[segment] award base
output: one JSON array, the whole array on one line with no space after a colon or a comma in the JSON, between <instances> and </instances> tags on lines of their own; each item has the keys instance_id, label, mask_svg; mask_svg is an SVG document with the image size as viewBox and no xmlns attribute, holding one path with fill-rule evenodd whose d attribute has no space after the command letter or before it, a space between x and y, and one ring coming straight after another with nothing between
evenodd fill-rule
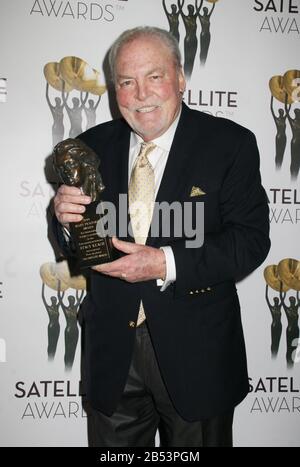
<instances>
[{"instance_id":1,"label":"award base","mask_svg":"<svg viewBox=\"0 0 300 467\"><path fill-rule=\"evenodd\" d=\"M70 223L70 233L75 250L76 262L76 269L81 270L100 264L110 262L118 258L118 251L113 247L111 238L104 234L101 222L98 222L101 216L95 212L100 202L96 201L86 206L86 210L83 215L83 220L80 222L76 222Z\"/></svg>"}]
</instances>

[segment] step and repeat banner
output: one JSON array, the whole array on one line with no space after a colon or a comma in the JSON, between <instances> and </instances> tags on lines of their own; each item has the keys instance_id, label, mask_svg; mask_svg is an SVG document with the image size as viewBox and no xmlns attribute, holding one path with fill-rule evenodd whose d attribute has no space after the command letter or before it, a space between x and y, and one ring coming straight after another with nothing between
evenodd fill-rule
<instances>
[{"instance_id":1,"label":"step and repeat banner","mask_svg":"<svg viewBox=\"0 0 300 467\"><path fill-rule=\"evenodd\" d=\"M249 128L256 134L261 156L261 171L269 202L272 245L268 258L262 266L238 286L249 361L250 393L247 399L236 409L235 430L235 446L300 446L300 354L298 317L300 305L300 256L299 237L300 215L300 58L299 54L300 24L300 0L130 0L1 0L0 7L0 154L1 220L0 239L1 249L0 272L0 446L87 446L86 413L82 407L80 373L80 328L77 323L77 313L86 292L84 280L70 278L63 262L56 264L57 247L49 226L56 181L51 165L50 155L54 145L66 137L74 137L91 126L109 120L118 113L109 96L107 76L107 52L111 44L123 30L140 25L154 25L170 30L180 43L187 83L184 99L189 106L220 118L229 118Z\"/></svg>"}]
</instances>

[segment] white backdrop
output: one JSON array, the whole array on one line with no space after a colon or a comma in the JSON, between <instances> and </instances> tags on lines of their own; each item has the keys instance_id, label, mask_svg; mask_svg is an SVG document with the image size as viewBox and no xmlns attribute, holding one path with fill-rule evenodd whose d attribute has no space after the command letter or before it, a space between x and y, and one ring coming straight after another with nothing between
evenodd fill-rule
<instances>
[{"instance_id":1,"label":"white backdrop","mask_svg":"<svg viewBox=\"0 0 300 467\"><path fill-rule=\"evenodd\" d=\"M41 264L54 261L54 254L47 237L46 209L53 194L51 186L45 179L44 168L45 160L52 150L52 116L46 100L46 83L42 68L49 62L59 62L64 56L78 56L100 72L104 82L102 66L105 55L113 40L125 29L144 24L169 28L161 0L102 0L78 2L74 0L2 0L0 4L0 151L1 223L0 236L1 250L0 273L0 374L1 387L0 410L0 446L86 446L86 417L82 411L79 393L80 367L80 350L78 345L72 370L67 372L64 367L64 341L65 319L60 308L60 332L54 361L47 361L47 328L49 319L41 297L42 283L39 272ZM287 370L286 361L286 335L287 320L282 307L282 334L277 359L271 359L271 315L265 299L264 268L285 258L300 259L299 239L300 205L299 178L292 182L289 169L291 154L290 145L292 134L287 120L287 144L282 169L275 169L275 144L276 128L270 109L269 78L300 68L299 57L300 1L217 0L210 21L211 42L205 66L200 67L198 46L194 68L185 96L186 103L192 107L231 119L248 127L256 134L261 155L261 170L264 184L270 200L272 247L265 264L238 286L242 305L242 314L248 351L249 371L254 390L236 411L235 428L235 445L240 446L300 446L300 363ZM106 92L97 109L97 124L111 118ZM64 137L69 137L70 121L64 109ZM184 25L180 19L180 44L183 53ZM47 302L57 293L46 286L45 291ZM50 92L51 102L62 94L51 87ZM203 7L212 8L212 1L204 0ZM74 290L68 289L64 298L75 294ZM275 99L275 109L285 107ZM83 113L82 129L86 129L86 118ZM197 19L197 35L199 40L201 29ZM290 113L294 119L293 109L300 106L295 102ZM277 292L271 291L270 298L275 297ZM80 95L73 91L69 98ZM171 1L165 0L170 11ZM296 292L289 292L288 296L296 296ZM294 136L300 138L298 129Z\"/></svg>"}]
</instances>

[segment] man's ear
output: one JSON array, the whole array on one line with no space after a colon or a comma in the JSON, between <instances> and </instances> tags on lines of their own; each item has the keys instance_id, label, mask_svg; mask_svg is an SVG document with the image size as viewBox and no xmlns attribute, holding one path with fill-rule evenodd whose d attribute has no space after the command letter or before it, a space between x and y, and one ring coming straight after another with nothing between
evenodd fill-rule
<instances>
[{"instance_id":1,"label":"man's ear","mask_svg":"<svg viewBox=\"0 0 300 467\"><path fill-rule=\"evenodd\" d=\"M186 80L184 74L183 69L184 68L180 67L179 72L179 87L180 93L184 94L186 87Z\"/></svg>"}]
</instances>

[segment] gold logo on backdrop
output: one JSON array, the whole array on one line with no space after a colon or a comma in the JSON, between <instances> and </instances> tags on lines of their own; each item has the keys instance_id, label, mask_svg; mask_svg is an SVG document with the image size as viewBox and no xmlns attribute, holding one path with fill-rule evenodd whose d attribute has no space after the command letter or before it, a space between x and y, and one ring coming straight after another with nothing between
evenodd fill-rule
<instances>
[{"instance_id":1,"label":"gold logo on backdrop","mask_svg":"<svg viewBox=\"0 0 300 467\"><path fill-rule=\"evenodd\" d=\"M106 91L106 87L101 82L100 73L96 70L89 66L89 64L82 59L74 56L69 56L62 59L59 64L59 69L60 75L64 81L70 86L76 90L90 93L96 95L102 95Z\"/></svg>"},{"instance_id":2,"label":"gold logo on backdrop","mask_svg":"<svg viewBox=\"0 0 300 467\"><path fill-rule=\"evenodd\" d=\"M284 84L284 77L279 75L277 76L273 76L270 80L269 85L271 92L272 96L274 97L280 102L284 104L285 104L286 100L288 104L292 104L293 102L292 98L286 90Z\"/></svg>"},{"instance_id":3,"label":"gold logo on backdrop","mask_svg":"<svg viewBox=\"0 0 300 467\"><path fill-rule=\"evenodd\" d=\"M279 262L279 265L271 265L265 268L264 272L264 276L266 283L266 292L265 297L272 317L271 334L271 352L273 358L277 357L279 349L282 332L282 312L284 312L287 320L286 337L286 359L288 368L292 368L297 360L297 350L299 347L299 328L298 321L299 317L300 301L299 293L300 289L300 261L288 258ZM269 296L269 288L276 292L272 299Z\"/></svg>"},{"instance_id":4,"label":"gold logo on backdrop","mask_svg":"<svg viewBox=\"0 0 300 467\"><path fill-rule=\"evenodd\" d=\"M273 76L269 82L269 86L271 93L271 110L277 131L275 145L276 154L275 159L276 168L280 170L283 164L285 155L287 142L286 125L287 121L289 122L292 134L291 147L290 171L292 180L297 180L300 169L300 108L295 107L300 101L300 70L288 70L283 76L279 75ZM279 107L277 113L274 107L274 98L279 103L285 105ZM294 110L294 116L292 113Z\"/></svg>"},{"instance_id":5,"label":"gold logo on backdrop","mask_svg":"<svg viewBox=\"0 0 300 467\"><path fill-rule=\"evenodd\" d=\"M96 125L96 111L102 96L106 91L106 86L103 84L100 72L90 66L87 62L80 58L75 56L67 56L60 60L60 62L50 62L45 65L44 70L44 74L46 81L46 96L47 102L53 117L52 136L53 146L64 139L65 133L64 116L65 110L69 118L70 124L69 137L74 138L83 131L83 113L86 118L86 130ZM51 102L49 87L60 93L54 93L54 98L55 104ZM72 105L69 101L72 94ZM96 95L96 99L92 97Z\"/></svg>"},{"instance_id":6,"label":"gold logo on backdrop","mask_svg":"<svg viewBox=\"0 0 300 467\"><path fill-rule=\"evenodd\" d=\"M284 285L295 291L300 291L300 261L293 259L284 259L279 263L278 268L278 274L282 281Z\"/></svg>"}]
</instances>

